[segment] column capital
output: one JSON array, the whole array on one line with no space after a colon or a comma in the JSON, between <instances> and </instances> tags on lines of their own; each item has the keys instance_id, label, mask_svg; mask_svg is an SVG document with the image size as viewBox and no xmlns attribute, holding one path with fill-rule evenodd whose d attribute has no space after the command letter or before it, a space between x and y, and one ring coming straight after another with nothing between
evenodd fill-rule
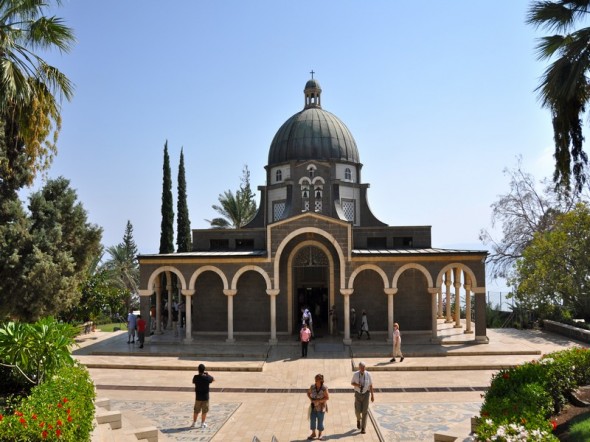
<instances>
[{"instance_id":1,"label":"column capital","mask_svg":"<svg viewBox=\"0 0 590 442\"><path fill-rule=\"evenodd\" d=\"M440 289L436 287L429 287L428 289L428 293L433 294L438 294Z\"/></svg>"},{"instance_id":2,"label":"column capital","mask_svg":"<svg viewBox=\"0 0 590 442\"><path fill-rule=\"evenodd\" d=\"M195 294L195 290L193 289L181 289L181 294L187 296L191 296Z\"/></svg>"},{"instance_id":3,"label":"column capital","mask_svg":"<svg viewBox=\"0 0 590 442\"><path fill-rule=\"evenodd\" d=\"M145 289L138 289L138 292L140 296L151 296L154 291L153 290Z\"/></svg>"},{"instance_id":4,"label":"column capital","mask_svg":"<svg viewBox=\"0 0 590 442\"><path fill-rule=\"evenodd\" d=\"M457 289L460 289L461 287L461 283L457 281L457 282L454 283L454 287Z\"/></svg>"},{"instance_id":5,"label":"column capital","mask_svg":"<svg viewBox=\"0 0 590 442\"><path fill-rule=\"evenodd\" d=\"M229 296L235 296L237 293L237 289L224 289L223 291L224 295Z\"/></svg>"},{"instance_id":6,"label":"column capital","mask_svg":"<svg viewBox=\"0 0 590 442\"><path fill-rule=\"evenodd\" d=\"M280 290L278 289L267 289L266 291L267 295L272 296L277 296L280 292Z\"/></svg>"},{"instance_id":7,"label":"column capital","mask_svg":"<svg viewBox=\"0 0 590 442\"><path fill-rule=\"evenodd\" d=\"M398 292L398 288L385 288L384 291L385 294L388 295L394 295Z\"/></svg>"},{"instance_id":8,"label":"column capital","mask_svg":"<svg viewBox=\"0 0 590 442\"><path fill-rule=\"evenodd\" d=\"M464 284L463 286L465 290L470 291L471 289L471 284Z\"/></svg>"},{"instance_id":9,"label":"column capital","mask_svg":"<svg viewBox=\"0 0 590 442\"><path fill-rule=\"evenodd\" d=\"M340 292L343 296L351 296L354 291L354 289L350 289L342 288L341 287Z\"/></svg>"}]
</instances>

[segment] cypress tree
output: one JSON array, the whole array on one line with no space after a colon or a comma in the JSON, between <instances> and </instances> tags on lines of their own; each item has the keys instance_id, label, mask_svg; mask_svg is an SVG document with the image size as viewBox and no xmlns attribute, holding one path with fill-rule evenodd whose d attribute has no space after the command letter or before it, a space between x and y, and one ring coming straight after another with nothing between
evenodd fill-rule
<instances>
[{"instance_id":1,"label":"cypress tree","mask_svg":"<svg viewBox=\"0 0 590 442\"><path fill-rule=\"evenodd\" d=\"M161 212L162 216L161 227L161 233L159 253L163 254L174 253L174 234L173 227L174 219L173 204L172 187L170 163L168 151L167 139L164 148L163 180L162 201Z\"/></svg>"},{"instance_id":2,"label":"cypress tree","mask_svg":"<svg viewBox=\"0 0 590 442\"><path fill-rule=\"evenodd\" d=\"M186 184L184 160L183 149L181 149L178 173L177 189L178 191L177 211L178 215L177 222L177 252L189 252L191 249L191 233L188 207L187 203Z\"/></svg>"}]
</instances>

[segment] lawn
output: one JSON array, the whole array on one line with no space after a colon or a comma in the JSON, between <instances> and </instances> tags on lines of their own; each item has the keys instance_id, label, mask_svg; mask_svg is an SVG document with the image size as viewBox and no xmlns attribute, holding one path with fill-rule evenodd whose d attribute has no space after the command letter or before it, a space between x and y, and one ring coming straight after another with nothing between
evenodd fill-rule
<instances>
[{"instance_id":1,"label":"lawn","mask_svg":"<svg viewBox=\"0 0 590 442\"><path fill-rule=\"evenodd\" d=\"M590 413L585 413L574 418L569 424L569 436L567 440L570 442L585 442L590 441Z\"/></svg>"},{"instance_id":2,"label":"lawn","mask_svg":"<svg viewBox=\"0 0 590 442\"><path fill-rule=\"evenodd\" d=\"M111 332L115 331L115 327L121 330L125 330L127 325L123 322L119 322L117 323L113 323L103 324L97 325L97 330L99 330L105 332Z\"/></svg>"}]
</instances>

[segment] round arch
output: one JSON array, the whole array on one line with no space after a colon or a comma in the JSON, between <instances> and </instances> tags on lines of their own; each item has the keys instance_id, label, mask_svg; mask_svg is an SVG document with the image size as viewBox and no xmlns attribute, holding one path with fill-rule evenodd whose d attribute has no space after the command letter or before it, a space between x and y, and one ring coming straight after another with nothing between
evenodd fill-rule
<instances>
[{"instance_id":1,"label":"round arch","mask_svg":"<svg viewBox=\"0 0 590 442\"><path fill-rule=\"evenodd\" d=\"M374 264L364 264L353 271L349 279L348 286L349 290L354 288L354 281L357 276L363 271L368 270L372 270L378 273L381 277L383 281L384 285L384 289L389 289L389 282L385 273L381 268Z\"/></svg>"},{"instance_id":2,"label":"round arch","mask_svg":"<svg viewBox=\"0 0 590 442\"><path fill-rule=\"evenodd\" d=\"M156 279L161 273L170 272L175 274L181 284L181 289L187 289L186 283L184 277L180 271L176 268L172 266L163 266L154 270L150 276L148 280L147 289L151 291L155 285Z\"/></svg>"},{"instance_id":3,"label":"round arch","mask_svg":"<svg viewBox=\"0 0 590 442\"><path fill-rule=\"evenodd\" d=\"M191 277L189 284L189 288L194 287L197 279L201 274L207 271L211 271L219 275L222 281L223 285L223 289L225 290L229 289L229 286L227 278L223 272L218 267L207 265L199 268L195 271Z\"/></svg>"},{"instance_id":4,"label":"round arch","mask_svg":"<svg viewBox=\"0 0 590 442\"><path fill-rule=\"evenodd\" d=\"M452 263L445 266L440 270L437 276L436 281L436 287L442 287L442 280L443 276L447 271L455 268L459 268L469 275L471 280L472 288L472 292L477 286L477 281L473 272L469 267L464 264L456 262L457 263Z\"/></svg>"},{"instance_id":5,"label":"round arch","mask_svg":"<svg viewBox=\"0 0 590 442\"><path fill-rule=\"evenodd\" d=\"M399 268L395 273L392 282L392 288L397 288L397 284L399 279L403 272L409 269L415 269L421 272L426 278L429 289L433 287L433 281L429 271L423 266L419 264L415 263L408 263Z\"/></svg>"},{"instance_id":6,"label":"round arch","mask_svg":"<svg viewBox=\"0 0 590 442\"><path fill-rule=\"evenodd\" d=\"M329 279L329 286L331 289L334 285L334 278L332 269L334 269L334 259L328 248L323 244L316 240L305 240L294 247L287 260L287 287L288 285L287 294L287 308L288 332L291 333L293 329L293 303L294 303L292 290L293 276L293 261L298 252L303 248L311 246L319 248L324 253L328 259L329 268L331 269ZM334 290L329 291L330 296L329 305L332 305L334 301L334 292L336 288L334 286Z\"/></svg>"},{"instance_id":7,"label":"round arch","mask_svg":"<svg viewBox=\"0 0 590 442\"><path fill-rule=\"evenodd\" d=\"M231 285L231 290L236 290L238 281L241 275L248 271L253 271L257 272L262 275L266 283L267 290L272 290L272 284L268 275L267 272L258 266L250 265L242 267L237 271L232 280Z\"/></svg>"},{"instance_id":8,"label":"round arch","mask_svg":"<svg viewBox=\"0 0 590 442\"><path fill-rule=\"evenodd\" d=\"M291 240L300 235L307 233L314 233L327 239L335 249L338 255L340 262L340 288L345 288L345 263L344 254L337 240L330 234L321 229L313 227L299 228L286 236L277 248L274 260L274 288L279 289L280 262L282 253L284 249ZM330 252L326 255L330 256Z\"/></svg>"}]
</instances>

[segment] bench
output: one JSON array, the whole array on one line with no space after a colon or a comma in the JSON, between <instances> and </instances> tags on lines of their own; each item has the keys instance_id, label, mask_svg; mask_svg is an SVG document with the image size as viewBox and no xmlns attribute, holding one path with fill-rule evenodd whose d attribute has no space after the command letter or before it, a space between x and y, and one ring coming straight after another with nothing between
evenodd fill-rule
<instances>
[{"instance_id":1,"label":"bench","mask_svg":"<svg viewBox=\"0 0 590 442\"><path fill-rule=\"evenodd\" d=\"M78 326L79 330L79 333L82 334L82 333L87 334L91 332L93 327L93 323L92 321L88 321L84 323L83 323Z\"/></svg>"}]
</instances>

